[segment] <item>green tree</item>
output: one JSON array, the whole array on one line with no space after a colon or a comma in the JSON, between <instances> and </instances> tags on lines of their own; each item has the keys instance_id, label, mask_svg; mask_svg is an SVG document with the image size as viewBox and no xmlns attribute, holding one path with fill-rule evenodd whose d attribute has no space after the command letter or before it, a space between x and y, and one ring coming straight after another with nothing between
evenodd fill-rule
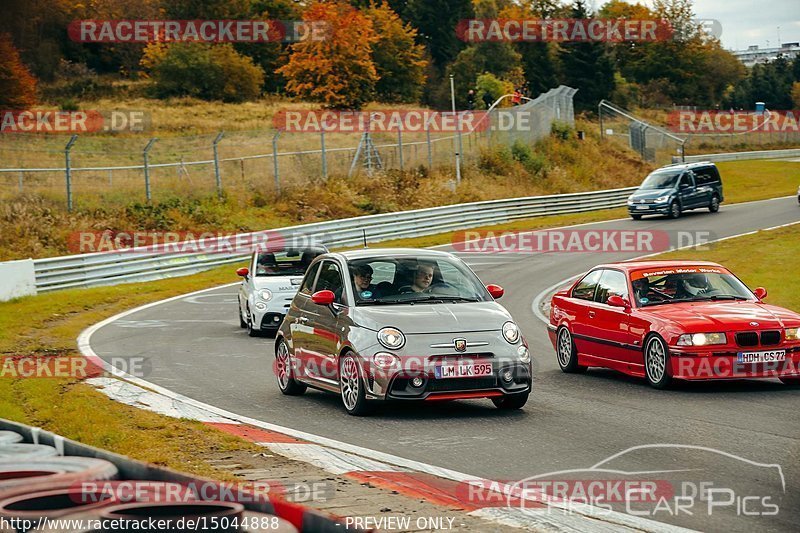
<instances>
[{"instance_id":1,"label":"green tree","mask_svg":"<svg viewBox=\"0 0 800 533\"><path fill-rule=\"evenodd\" d=\"M457 37L455 29L460 20L474 18L474 13L471 0L408 0L406 11L408 18L418 31L418 38L427 48L436 67L443 71L446 65L451 62L466 45Z\"/></svg>"},{"instance_id":2,"label":"green tree","mask_svg":"<svg viewBox=\"0 0 800 533\"><path fill-rule=\"evenodd\" d=\"M142 61L144 66L148 67L155 84L154 89L157 96L163 98L175 96L191 96L202 99L235 102L255 99L259 96L264 80L264 70L254 64L250 58L237 53L231 44L184 43L177 42L166 45L153 45L148 47Z\"/></svg>"},{"instance_id":3,"label":"green tree","mask_svg":"<svg viewBox=\"0 0 800 533\"><path fill-rule=\"evenodd\" d=\"M372 22L378 40L372 45L372 56L379 79L376 85L377 99L388 102L413 102L419 100L425 81L425 70L428 64L424 47L415 42L416 32L409 24L405 24L385 0L380 5L372 3L365 13Z\"/></svg>"}]
</instances>

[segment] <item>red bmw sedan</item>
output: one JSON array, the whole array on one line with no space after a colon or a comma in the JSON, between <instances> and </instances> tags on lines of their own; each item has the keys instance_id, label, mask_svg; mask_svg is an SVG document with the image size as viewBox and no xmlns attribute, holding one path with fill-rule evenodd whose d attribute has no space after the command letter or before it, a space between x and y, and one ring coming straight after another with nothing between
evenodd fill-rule
<instances>
[{"instance_id":1,"label":"red bmw sedan","mask_svg":"<svg viewBox=\"0 0 800 533\"><path fill-rule=\"evenodd\" d=\"M588 367L604 367L646 379L651 386L661 389L668 387L673 380L706 380L752 378L778 378L787 384L800 384L800 314L763 302L768 292L760 287L753 291L723 266L708 262L668 261L648 261L598 265L569 287L558 292L552 297L549 332L561 370L568 373L584 372Z\"/></svg>"}]
</instances>

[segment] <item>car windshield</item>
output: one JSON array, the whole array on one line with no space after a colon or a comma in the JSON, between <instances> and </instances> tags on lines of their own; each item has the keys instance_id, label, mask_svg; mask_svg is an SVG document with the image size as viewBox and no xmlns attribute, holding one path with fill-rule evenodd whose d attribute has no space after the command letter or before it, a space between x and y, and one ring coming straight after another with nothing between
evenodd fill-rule
<instances>
[{"instance_id":1,"label":"car windshield","mask_svg":"<svg viewBox=\"0 0 800 533\"><path fill-rule=\"evenodd\" d=\"M656 171L649 175L640 186L640 190L652 190L670 188L674 188L681 173L680 171Z\"/></svg>"},{"instance_id":2,"label":"car windshield","mask_svg":"<svg viewBox=\"0 0 800 533\"><path fill-rule=\"evenodd\" d=\"M347 262L357 305L431 304L490 301L491 297L480 280L464 263L457 259L444 257L378 256L370 258L356 259Z\"/></svg>"},{"instance_id":3,"label":"car windshield","mask_svg":"<svg viewBox=\"0 0 800 533\"><path fill-rule=\"evenodd\" d=\"M631 281L634 297L639 306L643 307L684 302L710 301L721 300L754 300L754 295L743 283L730 273L721 268L709 267L676 267L638 271L631 273Z\"/></svg>"},{"instance_id":4,"label":"car windshield","mask_svg":"<svg viewBox=\"0 0 800 533\"><path fill-rule=\"evenodd\" d=\"M256 264L256 277L283 276L302 276L313 259L317 256L325 252L325 250L318 248L305 248L307 249L285 250L278 252L259 252Z\"/></svg>"}]
</instances>

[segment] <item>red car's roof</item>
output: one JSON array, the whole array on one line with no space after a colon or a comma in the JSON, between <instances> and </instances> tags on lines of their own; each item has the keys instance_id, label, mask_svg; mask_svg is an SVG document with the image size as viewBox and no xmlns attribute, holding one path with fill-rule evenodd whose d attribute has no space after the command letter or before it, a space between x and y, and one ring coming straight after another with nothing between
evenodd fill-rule
<instances>
[{"instance_id":1,"label":"red car's roof","mask_svg":"<svg viewBox=\"0 0 800 533\"><path fill-rule=\"evenodd\" d=\"M600 268L615 268L629 272L642 269L679 267L698 266L705 266L726 268L716 263L705 261L681 261L675 260L671 261L665 260L655 260L653 261L641 261L621 262L598 265L595 269Z\"/></svg>"}]
</instances>

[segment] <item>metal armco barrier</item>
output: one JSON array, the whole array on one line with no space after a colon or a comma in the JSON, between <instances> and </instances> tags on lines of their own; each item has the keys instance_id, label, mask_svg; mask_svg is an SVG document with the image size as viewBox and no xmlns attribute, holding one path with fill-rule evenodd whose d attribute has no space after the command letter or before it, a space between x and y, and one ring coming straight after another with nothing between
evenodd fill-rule
<instances>
[{"instance_id":1,"label":"metal armco barrier","mask_svg":"<svg viewBox=\"0 0 800 533\"><path fill-rule=\"evenodd\" d=\"M392 239L423 236L541 216L583 212L624 206L627 198L635 187L610 190L487 201L392 213L374 215L268 230L280 233L284 238L301 237L313 238L329 247L356 246L363 242L365 232L369 244ZM237 262L249 254L201 253L137 253L125 251L94 253L34 260L36 289L40 292L79 287L86 287L152 280L195 273L225 264ZM256 237L266 232L256 232L236 236L244 239Z\"/></svg>"},{"instance_id":2,"label":"metal armco barrier","mask_svg":"<svg viewBox=\"0 0 800 533\"><path fill-rule=\"evenodd\" d=\"M685 162L696 162L709 161L714 162L763 159L800 158L800 149L786 149L782 150L774 150L756 151L694 155L685 157ZM679 157L673 157L673 163L677 163L681 162Z\"/></svg>"}]
</instances>

